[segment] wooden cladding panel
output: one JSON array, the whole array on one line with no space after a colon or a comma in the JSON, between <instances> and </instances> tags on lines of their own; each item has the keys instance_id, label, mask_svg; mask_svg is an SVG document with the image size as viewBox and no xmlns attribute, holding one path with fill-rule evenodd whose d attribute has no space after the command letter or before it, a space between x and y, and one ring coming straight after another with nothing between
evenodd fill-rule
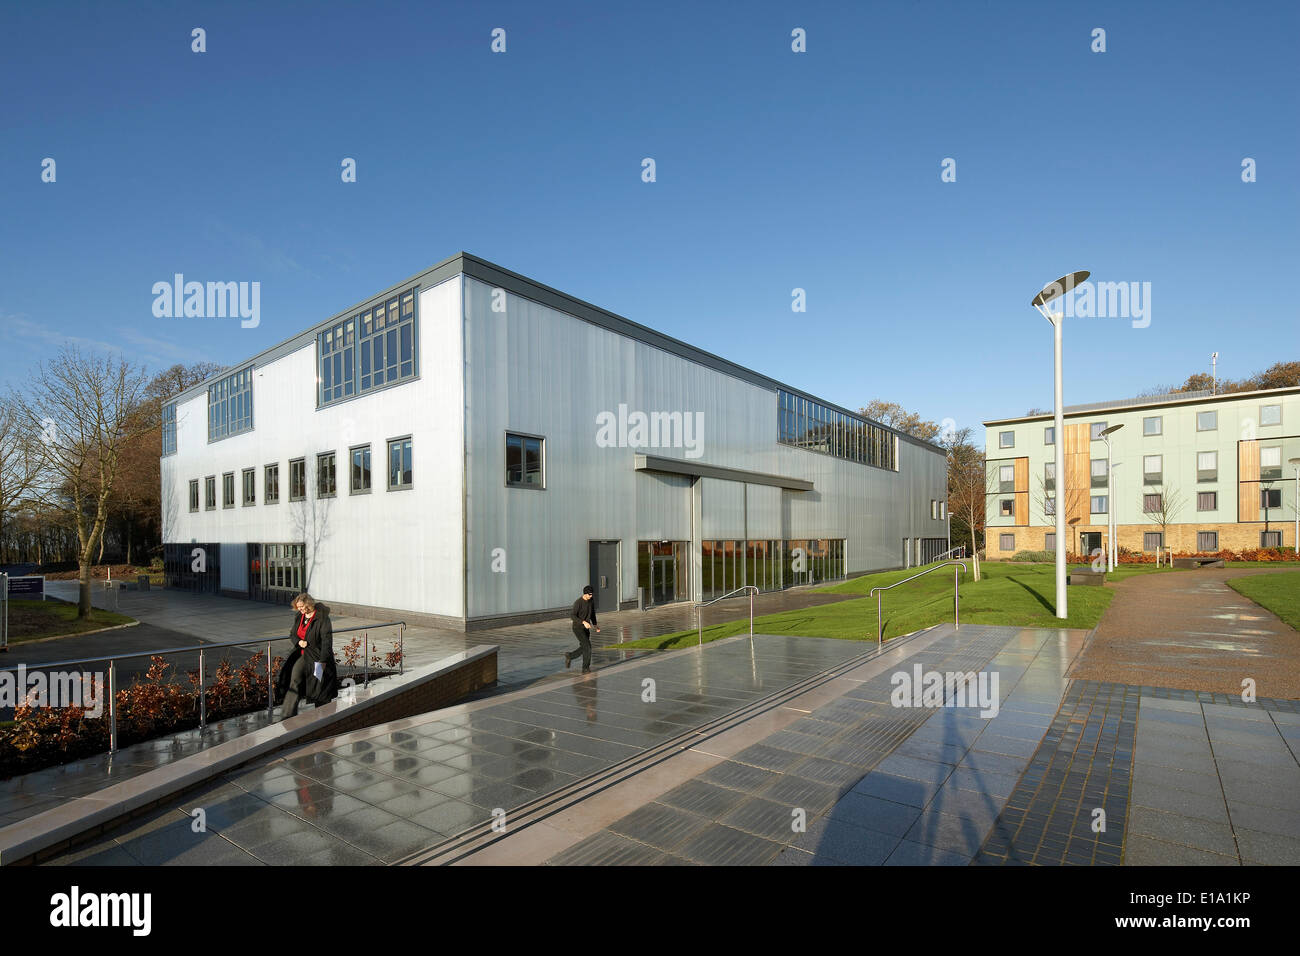
<instances>
[{"instance_id":1,"label":"wooden cladding panel","mask_svg":"<svg viewBox=\"0 0 1300 956\"><path fill-rule=\"evenodd\" d=\"M1064 465L1066 520L1077 519L1082 526L1090 522L1090 491L1091 485L1090 458L1091 444L1089 423L1066 424L1063 447ZM1063 497L1058 490L1058 501ZM1058 475L1058 488L1062 478ZM1058 465L1058 473L1062 470Z\"/></svg>"},{"instance_id":2,"label":"wooden cladding panel","mask_svg":"<svg viewBox=\"0 0 1300 956\"><path fill-rule=\"evenodd\" d=\"M1255 521L1259 519L1259 500L1258 483L1260 476L1260 444L1258 440L1239 441L1238 448L1238 522Z\"/></svg>"},{"instance_id":3,"label":"wooden cladding panel","mask_svg":"<svg viewBox=\"0 0 1300 956\"><path fill-rule=\"evenodd\" d=\"M1021 457L1014 459L1014 480L1015 490L1017 493L1029 491L1028 464L1028 457Z\"/></svg>"},{"instance_id":4,"label":"wooden cladding panel","mask_svg":"<svg viewBox=\"0 0 1300 956\"><path fill-rule=\"evenodd\" d=\"M1014 497L1015 519L1015 525L1020 526L1027 526L1029 523L1029 494L1026 492L1015 492Z\"/></svg>"}]
</instances>

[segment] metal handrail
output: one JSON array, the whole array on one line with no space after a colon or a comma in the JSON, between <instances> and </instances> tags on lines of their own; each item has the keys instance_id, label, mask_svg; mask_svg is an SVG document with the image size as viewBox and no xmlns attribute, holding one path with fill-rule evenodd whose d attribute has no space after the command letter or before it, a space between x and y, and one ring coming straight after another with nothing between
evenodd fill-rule
<instances>
[{"instance_id":1,"label":"metal handrail","mask_svg":"<svg viewBox=\"0 0 1300 956\"><path fill-rule=\"evenodd\" d=\"M958 551L964 551L965 547L964 545L959 545L951 548L932 559L932 561L941 561L950 555Z\"/></svg>"},{"instance_id":2,"label":"metal handrail","mask_svg":"<svg viewBox=\"0 0 1300 956\"><path fill-rule=\"evenodd\" d=\"M273 715L274 701L271 667L271 645L277 641L294 640L294 636L286 635L279 637L265 637L239 641L214 642L203 644L62 661L35 663L30 668L25 664L0 669L0 673L32 669L54 669L72 665L108 662L108 679L110 723L109 732L110 756L117 752L116 694L116 661L120 659L132 659L198 651L199 657L199 674L200 734L206 726L206 698L204 682L205 650L235 647L266 643L268 719ZM405 620L332 629L332 634L365 631L364 656L364 680L368 685L368 630L393 626L399 627L399 674L404 674L404 635L407 625Z\"/></svg>"},{"instance_id":3,"label":"metal handrail","mask_svg":"<svg viewBox=\"0 0 1300 956\"><path fill-rule=\"evenodd\" d=\"M884 591L901 585L944 567L954 566L954 628L959 630L959 605L958 590L959 580L956 568L961 567L963 573L967 572L965 562L954 561L935 565L899 581L887 586L880 586L870 589L869 596L876 595L878 602L878 655L883 649L883 621L881 603L882 599L880 595Z\"/></svg>"},{"instance_id":4,"label":"metal handrail","mask_svg":"<svg viewBox=\"0 0 1300 956\"><path fill-rule=\"evenodd\" d=\"M755 595L761 592L756 585L745 585L708 602L695 602L693 606L696 612L699 644L702 648L702 609L717 603L743 591L750 591L749 635L752 642L753 635L753 603Z\"/></svg>"}]
</instances>

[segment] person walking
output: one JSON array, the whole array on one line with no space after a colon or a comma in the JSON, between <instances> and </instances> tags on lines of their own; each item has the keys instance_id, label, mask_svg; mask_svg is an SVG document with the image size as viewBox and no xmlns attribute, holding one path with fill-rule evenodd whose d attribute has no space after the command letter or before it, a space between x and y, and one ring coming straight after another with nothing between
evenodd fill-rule
<instances>
[{"instance_id":1,"label":"person walking","mask_svg":"<svg viewBox=\"0 0 1300 956\"><path fill-rule=\"evenodd\" d=\"M580 598L576 600L573 606L571 616L572 629L579 642L579 647L564 655L566 669L570 666L573 659L581 653L583 660L582 674L590 672L591 654L591 632L599 633L593 596L594 592L592 586L586 586Z\"/></svg>"},{"instance_id":2,"label":"person walking","mask_svg":"<svg viewBox=\"0 0 1300 956\"><path fill-rule=\"evenodd\" d=\"M327 605L318 603L305 591L294 598L293 606L296 612L291 638L295 641L293 651L286 659L278 675L277 688L283 695L282 720L297 715L300 701L304 698L318 707L337 697L338 681L332 646L332 628Z\"/></svg>"}]
</instances>

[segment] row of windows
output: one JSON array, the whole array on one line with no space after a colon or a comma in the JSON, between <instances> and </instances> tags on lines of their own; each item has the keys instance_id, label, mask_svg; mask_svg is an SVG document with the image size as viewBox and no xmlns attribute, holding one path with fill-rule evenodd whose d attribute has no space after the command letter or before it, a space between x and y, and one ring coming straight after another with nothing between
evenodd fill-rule
<instances>
[{"instance_id":1,"label":"row of windows","mask_svg":"<svg viewBox=\"0 0 1300 956\"><path fill-rule=\"evenodd\" d=\"M1260 448L1260 476L1262 480L1280 479L1282 475L1282 446L1268 446ZM1217 468L1218 462L1217 451L1197 452L1197 482L1210 482L1218 480ZM1163 454L1142 456L1143 474L1143 484L1159 484L1163 482ZM1090 460L1090 483L1092 487L1107 487L1107 460L1102 458ZM999 492L1014 492L1014 465L999 465ZM1044 483L1046 490L1055 490L1055 462L1046 462L1044 466Z\"/></svg>"},{"instance_id":2,"label":"row of windows","mask_svg":"<svg viewBox=\"0 0 1300 956\"><path fill-rule=\"evenodd\" d=\"M252 384L253 368L249 366L218 381L208 388L208 441L212 442L253 429L253 403Z\"/></svg>"},{"instance_id":3,"label":"row of windows","mask_svg":"<svg viewBox=\"0 0 1300 956\"><path fill-rule=\"evenodd\" d=\"M1277 509L1282 507L1282 489L1259 489L1260 509ZM1218 511L1218 491L1203 491L1196 494L1196 511L1201 512ZM1164 509L1164 495L1160 493L1146 493L1142 495L1143 511L1148 514L1159 513ZM1105 514L1108 510L1108 496L1090 496L1090 511L1094 514ZM999 499L999 517L1015 517L1014 499ZM1044 499L1044 514L1050 516L1055 516L1055 496L1049 496Z\"/></svg>"},{"instance_id":4,"label":"row of windows","mask_svg":"<svg viewBox=\"0 0 1300 956\"><path fill-rule=\"evenodd\" d=\"M416 377L418 373L417 334L417 296L414 288L338 323L317 336L318 370L318 405L322 406Z\"/></svg>"},{"instance_id":5,"label":"row of windows","mask_svg":"<svg viewBox=\"0 0 1300 956\"><path fill-rule=\"evenodd\" d=\"M1275 426L1282 424L1282 407L1279 403L1258 406L1259 422L1260 426ZM1197 413L1197 431L1217 431L1217 410L1205 410ZM1143 436L1159 436L1163 434L1163 416L1143 417ZM1000 431L999 436L999 448L1014 448L1015 431ZM1092 441L1101 440L1101 433L1109 426L1106 421L1090 423L1090 437ZM1051 445L1055 443L1055 426L1046 426L1044 430L1044 445Z\"/></svg>"},{"instance_id":6,"label":"row of windows","mask_svg":"<svg viewBox=\"0 0 1300 956\"><path fill-rule=\"evenodd\" d=\"M1217 552L1219 548L1217 531L1197 531L1197 552ZM1164 547L1164 534L1158 532L1143 532L1143 551L1154 551ZM1264 548L1280 548L1282 544L1282 531L1260 531L1260 546ZM999 548L1005 552L1015 551L1015 533L1004 533L999 535ZM1044 535L1044 550L1055 551L1055 534L1050 532Z\"/></svg>"},{"instance_id":7,"label":"row of windows","mask_svg":"<svg viewBox=\"0 0 1300 956\"><path fill-rule=\"evenodd\" d=\"M824 452L840 458L894 471L898 471L897 436L887 429L785 391L778 390L778 440L782 443Z\"/></svg>"},{"instance_id":8,"label":"row of windows","mask_svg":"<svg viewBox=\"0 0 1300 956\"><path fill-rule=\"evenodd\" d=\"M164 406L162 410L161 441L161 456L175 455L177 448L176 415L176 403L171 403Z\"/></svg>"},{"instance_id":9,"label":"row of windows","mask_svg":"<svg viewBox=\"0 0 1300 956\"><path fill-rule=\"evenodd\" d=\"M387 491L410 489L413 485L412 444L410 437L387 441L388 458ZM367 444L349 448L349 491L352 495L369 493L372 489L371 446ZM337 494L337 472L336 451L317 454L315 475L317 498L332 497ZM290 501L304 500L307 496L307 458L300 458L289 461L288 492ZM264 465L263 500L264 504L277 504L280 500L280 463ZM242 470L241 499L243 506L256 505L255 468L246 468ZM222 474L222 508L235 508L235 472ZM216 509L216 475L204 478L204 509ZM199 479L189 481L189 511L199 512Z\"/></svg>"}]
</instances>

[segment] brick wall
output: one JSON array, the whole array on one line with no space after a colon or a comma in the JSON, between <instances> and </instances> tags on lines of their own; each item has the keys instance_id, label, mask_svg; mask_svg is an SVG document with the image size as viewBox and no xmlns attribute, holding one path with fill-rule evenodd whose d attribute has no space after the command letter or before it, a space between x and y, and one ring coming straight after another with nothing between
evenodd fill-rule
<instances>
[{"instance_id":1,"label":"brick wall","mask_svg":"<svg viewBox=\"0 0 1300 956\"><path fill-rule=\"evenodd\" d=\"M1219 522L1183 523L1170 525L1166 533L1165 546L1180 551L1197 552L1197 533L1201 531L1219 532L1219 548L1237 551L1260 547L1260 538L1264 523L1223 523ZM988 528L986 535L986 557L992 560L1011 558L1016 551L1040 551L1045 549L1045 535L1056 530L1051 526L1033 526L1026 528ZM1118 538L1120 547L1139 552L1143 550L1144 534L1161 530L1156 524L1119 525ZM1095 525L1078 525L1067 529L1066 540L1072 553L1076 550L1081 532L1101 532L1105 541L1107 530L1105 524ZM1269 531L1281 531L1282 547L1294 546L1294 522L1270 522ZM1015 535L1015 547L1009 550L1001 549L1000 536L1005 533Z\"/></svg>"}]
</instances>

